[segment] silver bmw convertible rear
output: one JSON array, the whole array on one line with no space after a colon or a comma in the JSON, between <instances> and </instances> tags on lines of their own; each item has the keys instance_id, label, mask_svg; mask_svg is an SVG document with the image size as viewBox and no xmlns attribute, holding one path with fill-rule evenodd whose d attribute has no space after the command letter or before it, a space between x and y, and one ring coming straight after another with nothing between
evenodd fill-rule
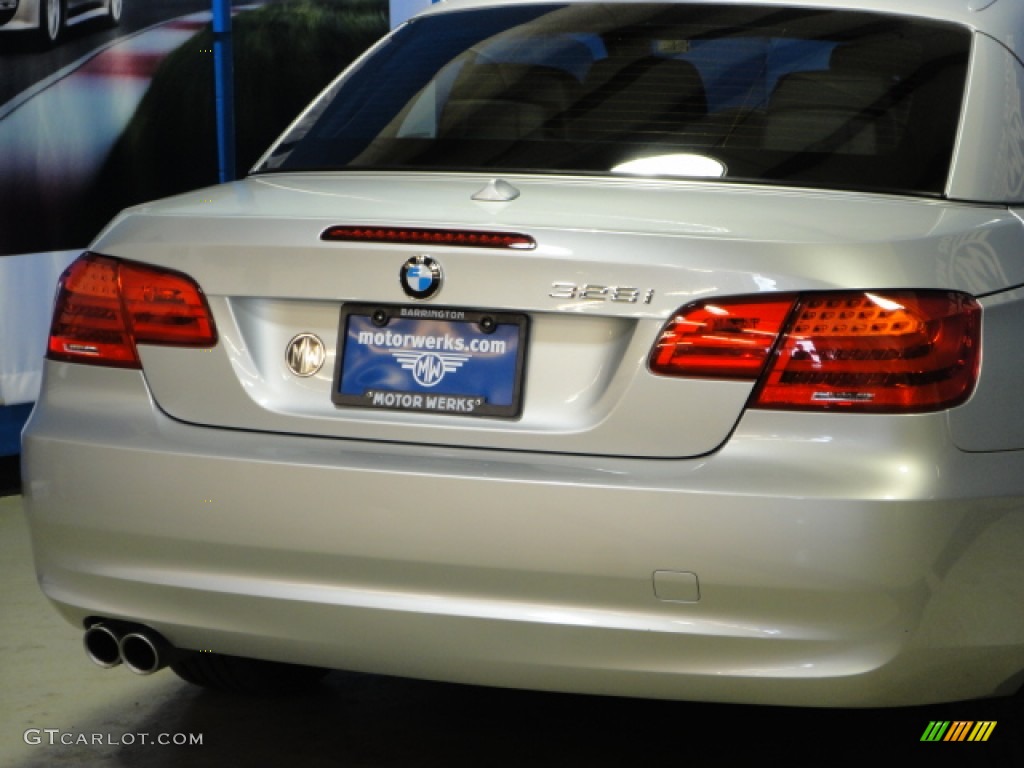
<instances>
[{"instance_id":1,"label":"silver bmw convertible rear","mask_svg":"<svg viewBox=\"0 0 1024 768\"><path fill-rule=\"evenodd\" d=\"M63 275L56 300L42 395L24 434L25 495L40 585L98 663L148 673L167 665L194 683L253 691L342 669L478 684L658 698L812 706L892 706L1014 694L1024 679L1024 182L1024 9L1009 0L780 0L640 2L449 0L401 26L336 79L241 181L125 210Z\"/></svg>"}]
</instances>

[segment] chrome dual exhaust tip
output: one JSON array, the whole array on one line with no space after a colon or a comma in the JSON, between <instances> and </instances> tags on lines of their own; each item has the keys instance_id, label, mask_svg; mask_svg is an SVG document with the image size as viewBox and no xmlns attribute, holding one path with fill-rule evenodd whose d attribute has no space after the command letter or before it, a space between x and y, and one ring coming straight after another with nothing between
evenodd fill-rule
<instances>
[{"instance_id":1,"label":"chrome dual exhaust tip","mask_svg":"<svg viewBox=\"0 0 1024 768\"><path fill-rule=\"evenodd\" d=\"M101 621L90 626L84 634L83 642L88 658L101 668L112 668L123 663L125 667L134 673L142 675L153 674L166 666L171 662L174 651L173 646L157 632L146 627L116 622Z\"/></svg>"},{"instance_id":2,"label":"chrome dual exhaust tip","mask_svg":"<svg viewBox=\"0 0 1024 768\"><path fill-rule=\"evenodd\" d=\"M169 664L173 649L171 645L157 632L143 628L139 630L127 633L120 639L119 646L120 658L128 670L140 675L147 675L155 673Z\"/></svg>"},{"instance_id":3,"label":"chrome dual exhaust tip","mask_svg":"<svg viewBox=\"0 0 1024 768\"><path fill-rule=\"evenodd\" d=\"M86 653L89 659L102 668L112 668L122 663L120 648L120 643L123 633L115 624L107 622L100 622L89 627L84 634L83 642Z\"/></svg>"}]
</instances>

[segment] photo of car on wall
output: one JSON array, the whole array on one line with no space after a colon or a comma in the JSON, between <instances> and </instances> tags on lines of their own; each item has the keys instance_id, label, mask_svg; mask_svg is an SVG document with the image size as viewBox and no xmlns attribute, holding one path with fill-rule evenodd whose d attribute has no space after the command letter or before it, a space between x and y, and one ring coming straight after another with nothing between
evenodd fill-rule
<instances>
[{"instance_id":1,"label":"photo of car on wall","mask_svg":"<svg viewBox=\"0 0 1024 768\"><path fill-rule=\"evenodd\" d=\"M67 27L99 18L114 26L120 23L123 7L123 0L0 0L0 32L23 32L34 34L39 44L52 45L57 43Z\"/></svg>"}]
</instances>

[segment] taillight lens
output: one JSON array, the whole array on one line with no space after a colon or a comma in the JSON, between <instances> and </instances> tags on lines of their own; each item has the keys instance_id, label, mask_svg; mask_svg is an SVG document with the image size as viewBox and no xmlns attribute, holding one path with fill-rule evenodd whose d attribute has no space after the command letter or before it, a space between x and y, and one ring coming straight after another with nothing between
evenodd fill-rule
<instances>
[{"instance_id":1,"label":"taillight lens","mask_svg":"<svg viewBox=\"0 0 1024 768\"><path fill-rule=\"evenodd\" d=\"M664 330L652 354L649 366L656 374L758 380L751 402L752 407L816 410L835 409L864 412L924 412L949 408L964 402L973 391L980 363L981 308L973 298L962 293L934 291L885 291L748 297L693 304L681 309Z\"/></svg>"},{"instance_id":2,"label":"taillight lens","mask_svg":"<svg viewBox=\"0 0 1024 768\"><path fill-rule=\"evenodd\" d=\"M49 359L130 368L141 368L136 344L148 344L199 347L213 347L218 337L206 299L196 283L183 274L86 252L62 274L56 301L48 348Z\"/></svg>"},{"instance_id":3,"label":"taillight lens","mask_svg":"<svg viewBox=\"0 0 1024 768\"><path fill-rule=\"evenodd\" d=\"M662 331L650 360L650 368L656 373L679 376L753 380L759 377L796 299L794 295L774 295L767 298L746 298L699 302L683 307Z\"/></svg>"}]
</instances>

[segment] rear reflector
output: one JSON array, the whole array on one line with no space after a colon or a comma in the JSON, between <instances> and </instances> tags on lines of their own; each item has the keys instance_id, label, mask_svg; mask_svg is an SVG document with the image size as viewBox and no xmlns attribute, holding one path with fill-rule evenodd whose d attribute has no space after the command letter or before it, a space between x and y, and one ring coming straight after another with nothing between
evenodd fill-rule
<instances>
[{"instance_id":1,"label":"rear reflector","mask_svg":"<svg viewBox=\"0 0 1024 768\"><path fill-rule=\"evenodd\" d=\"M438 245L502 249L531 250L536 248L536 242L531 236L513 233L452 229L440 229L355 226L333 226L324 231L320 238L325 241L366 242L376 243Z\"/></svg>"},{"instance_id":2,"label":"rear reflector","mask_svg":"<svg viewBox=\"0 0 1024 768\"><path fill-rule=\"evenodd\" d=\"M215 346L217 337L211 313L201 289L186 275L90 253L86 253L72 264L62 276L56 302L47 355L50 359L119 367L141 368L136 348L137 344L209 347Z\"/></svg>"},{"instance_id":3,"label":"rear reflector","mask_svg":"<svg viewBox=\"0 0 1024 768\"><path fill-rule=\"evenodd\" d=\"M863 412L924 412L949 408L964 402L974 390L980 361L981 307L966 294L934 291L885 291L744 297L691 304L681 309L665 328L651 355L650 370L663 375L757 380L750 406L760 408L816 410L835 409Z\"/></svg>"}]
</instances>

